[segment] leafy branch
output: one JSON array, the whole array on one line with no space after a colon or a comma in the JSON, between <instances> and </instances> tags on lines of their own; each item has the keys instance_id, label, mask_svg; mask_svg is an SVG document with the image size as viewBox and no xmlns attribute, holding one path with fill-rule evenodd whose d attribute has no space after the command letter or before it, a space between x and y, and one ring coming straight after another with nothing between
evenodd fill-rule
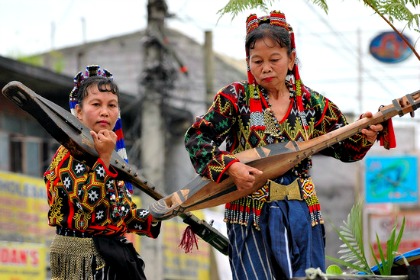
<instances>
[{"instance_id":1,"label":"leafy branch","mask_svg":"<svg viewBox=\"0 0 420 280\"><path fill-rule=\"evenodd\" d=\"M413 8L420 7L420 0L362 0L365 5L370 8L384 20L401 38L413 52L420 61L420 54L415 49L415 44L411 44L406 38L394 25L394 20L405 22L406 27L420 33L420 13L413 14L408 7L410 4ZM220 17L226 14L231 14L233 18L245 10L259 8L263 10L267 10L269 5L275 2L275 0L230 0L225 7L219 10ZM326 13L328 13L328 6L326 0L311 0L312 3L318 6Z\"/></svg>"},{"instance_id":2,"label":"leafy branch","mask_svg":"<svg viewBox=\"0 0 420 280\"><path fill-rule=\"evenodd\" d=\"M420 14L413 14L407 7L407 2L413 2L412 5L420 5L420 0L406 1L391 1L384 3L380 1L367 0L363 0L364 3L375 11L400 37L407 45L413 52L420 61L420 55L416 51L413 45L407 40L405 36L398 30L397 30L393 24L394 18L400 21L405 21L408 23L406 25L409 29L414 27L416 24L418 28L420 24ZM389 19L384 16L387 14L389 15ZM413 29L420 33L419 29Z\"/></svg>"}]
</instances>

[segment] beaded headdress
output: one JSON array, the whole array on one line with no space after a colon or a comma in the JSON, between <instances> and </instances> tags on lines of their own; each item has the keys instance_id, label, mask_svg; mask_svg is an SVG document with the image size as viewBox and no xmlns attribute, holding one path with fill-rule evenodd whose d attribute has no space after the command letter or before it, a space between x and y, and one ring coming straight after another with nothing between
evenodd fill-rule
<instances>
[{"instance_id":1,"label":"beaded headdress","mask_svg":"<svg viewBox=\"0 0 420 280\"><path fill-rule=\"evenodd\" d=\"M289 33L292 51L296 51L296 48L294 34L292 27L288 24L284 13L274 10L269 15L260 17L255 14L249 15L246 21L246 33L247 35L264 23L268 23L271 25L278 26L287 30ZM252 74L248 63L247 68L248 82L252 96L250 100L251 122L251 129L260 130L264 130L265 127L262 109L262 103L261 99L262 95L253 75ZM293 68L286 77L285 81L290 93L296 98L299 113L304 127L307 128L308 125L305 117L304 117L302 97L303 93L308 93L303 84L300 77L297 61L296 60ZM249 50L246 49L247 62L249 58Z\"/></svg>"},{"instance_id":2,"label":"beaded headdress","mask_svg":"<svg viewBox=\"0 0 420 280\"><path fill-rule=\"evenodd\" d=\"M101 69L99 65L90 65L86 67L85 71L82 71L76 74L74 78L74 86L69 96L69 104L71 113L76 116L75 108L78 103L77 96L79 89L85 79L94 76L101 76L113 80L113 75L109 71L105 69ZM124 137L122 129L122 124L121 115L119 114L117 121L113 130L117 136L117 140L115 149L120 156L128 163L128 159L125 146ZM129 182L125 182L127 189L132 193L132 186Z\"/></svg>"}]
</instances>

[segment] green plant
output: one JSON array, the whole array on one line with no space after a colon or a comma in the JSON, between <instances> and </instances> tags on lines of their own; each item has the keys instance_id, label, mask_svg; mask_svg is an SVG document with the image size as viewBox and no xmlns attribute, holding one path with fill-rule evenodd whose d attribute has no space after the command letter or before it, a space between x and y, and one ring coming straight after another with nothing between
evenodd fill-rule
<instances>
[{"instance_id":1,"label":"green plant","mask_svg":"<svg viewBox=\"0 0 420 280\"><path fill-rule=\"evenodd\" d=\"M391 275L392 268L394 259L397 254L399 245L404 231L405 225L405 218L404 216L402 223L398 236L396 236L396 231L397 229L396 224L392 229L390 238L388 239L386 247L386 257L382 249L380 245L379 247L380 241L378 236L376 233L376 241L378 245L379 255L380 253L380 258L381 264L376 257L374 259L377 266L381 275ZM373 246L370 246L371 252L374 257Z\"/></svg>"},{"instance_id":2,"label":"green plant","mask_svg":"<svg viewBox=\"0 0 420 280\"><path fill-rule=\"evenodd\" d=\"M335 258L327 255L326 258L345 267L368 274L374 274L371 269L364 252L363 232L362 215L363 206L361 202L357 202L352 208L347 218L347 221L343 221L344 224L338 228L333 225L331 225L343 243L339 248L343 248L337 253L342 255L340 258Z\"/></svg>"},{"instance_id":3,"label":"green plant","mask_svg":"<svg viewBox=\"0 0 420 280\"><path fill-rule=\"evenodd\" d=\"M408 7L412 7L414 11L420 6L420 0L362 0L365 6L369 7L371 9L378 15L395 31L414 53L420 61L420 54L415 50L415 45L410 44L399 30L397 30L393 23L396 20L405 23L406 28L419 32L420 22L420 13L413 13ZM221 17L226 14L230 14L234 17L247 9L259 8L263 10L267 10L268 6L275 2L275 0L230 0L223 8L218 11ZM312 0L311 2L321 8L326 13L328 13L328 5L326 0Z\"/></svg>"},{"instance_id":4,"label":"green plant","mask_svg":"<svg viewBox=\"0 0 420 280\"><path fill-rule=\"evenodd\" d=\"M359 201L352 208L344 224L338 228L333 225L332 226L334 230L338 235L343 244L340 246L341 250L337 254L341 254L340 258L335 258L330 256L326 256L327 259L345 267L370 275L376 274L372 270L368 262L364 251L362 219L363 207L363 203ZM402 222L400 230L397 235L397 227L395 224L386 243L386 255L381 247L380 239L376 233L376 241L379 249L379 259L375 256L373 248L371 244L369 245L372 256L378 268L380 275L391 275L391 271L394 259L397 255L398 249L405 227L405 217Z\"/></svg>"},{"instance_id":5,"label":"green plant","mask_svg":"<svg viewBox=\"0 0 420 280\"><path fill-rule=\"evenodd\" d=\"M230 0L223 8L218 11L218 13L222 16L229 13L233 15L231 16L233 17L237 16L240 12L246 11L244 10L249 9L259 8L263 10L267 10L269 5L270 5L276 1L274 0ZM312 2L322 8L324 12L328 13L328 6L325 0L313 0Z\"/></svg>"}]
</instances>

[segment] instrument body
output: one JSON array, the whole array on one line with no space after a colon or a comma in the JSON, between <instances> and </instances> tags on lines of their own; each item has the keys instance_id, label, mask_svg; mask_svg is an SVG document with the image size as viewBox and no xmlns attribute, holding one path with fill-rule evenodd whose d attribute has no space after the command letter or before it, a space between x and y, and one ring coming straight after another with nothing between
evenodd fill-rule
<instances>
[{"instance_id":1,"label":"instrument body","mask_svg":"<svg viewBox=\"0 0 420 280\"><path fill-rule=\"evenodd\" d=\"M340 128L318 137L302 142L288 141L251 149L235 154L240 161L263 171L263 175L257 175L253 188L243 191L238 190L234 184L232 179L228 177L220 183L217 183L201 176L197 176L183 188L165 197L150 205L151 212L157 219L168 219L183 213L189 211L212 207L230 202L238 199L254 192L263 186L268 179L273 179L282 175L304 159L317 153L322 150L348 138L358 133L363 129L376 124L382 123L397 115L402 116L408 113L414 116L413 112L420 106L420 90L399 99L395 99L390 105L381 107L378 112L369 118L362 118L346 126Z\"/></svg>"}]
</instances>

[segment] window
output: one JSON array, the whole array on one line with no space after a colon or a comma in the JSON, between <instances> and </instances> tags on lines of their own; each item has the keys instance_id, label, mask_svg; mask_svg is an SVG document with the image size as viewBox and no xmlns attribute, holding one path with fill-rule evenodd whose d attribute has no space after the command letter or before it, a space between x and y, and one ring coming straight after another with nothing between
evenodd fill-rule
<instances>
[{"instance_id":1,"label":"window","mask_svg":"<svg viewBox=\"0 0 420 280\"><path fill-rule=\"evenodd\" d=\"M42 177L44 172L48 167L53 154L59 145L55 140L51 139L46 140L38 137L28 137L17 135L11 135L9 143L9 168L2 167L2 169L17 173L24 174L35 177Z\"/></svg>"},{"instance_id":2,"label":"window","mask_svg":"<svg viewBox=\"0 0 420 280\"><path fill-rule=\"evenodd\" d=\"M10 171L16 173L23 173L23 158L22 160L23 155L23 151L22 143L20 139L20 138L11 137L10 146Z\"/></svg>"}]
</instances>

